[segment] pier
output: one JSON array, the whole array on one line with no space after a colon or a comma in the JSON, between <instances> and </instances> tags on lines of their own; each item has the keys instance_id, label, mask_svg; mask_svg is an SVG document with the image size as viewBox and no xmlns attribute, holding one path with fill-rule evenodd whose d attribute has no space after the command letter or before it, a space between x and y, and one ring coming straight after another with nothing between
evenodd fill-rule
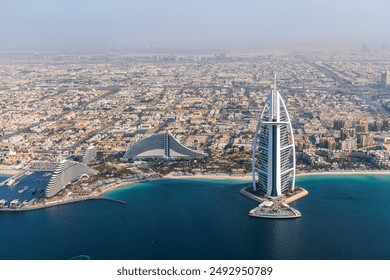
<instances>
[{"instance_id":1,"label":"pier","mask_svg":"<svg viewBox=\"0 0 390 280\"><path fill-rule=\"evenodd\" d=\"M5 185L7 184L11 184L11 185L15 183L20 178L28 172L27 170L22 170L24 171L19 172L8 178L0 183L0 187Z\"/></svg>"}]
</instances>

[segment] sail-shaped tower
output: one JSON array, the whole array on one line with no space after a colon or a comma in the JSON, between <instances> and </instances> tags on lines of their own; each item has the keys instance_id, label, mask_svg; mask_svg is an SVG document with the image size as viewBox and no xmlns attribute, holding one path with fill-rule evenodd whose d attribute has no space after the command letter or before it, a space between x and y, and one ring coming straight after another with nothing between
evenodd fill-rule
<instances>
[{"instance_id":1,"label":"sail-shaped tower","mask_svg":"<svg viewBox=\"0 0 390 280\"><path fill-rule=\"evenodd\" d=\"M253 190L258 190L271 197L277 197L290 190L294 190L295 184L295 150L292 126L288 112L284 102L278 90L276 90L276 81L273 89L269 94L260 114L256 128L252 149L252 166Z\"/></svg>"}]
</instances>

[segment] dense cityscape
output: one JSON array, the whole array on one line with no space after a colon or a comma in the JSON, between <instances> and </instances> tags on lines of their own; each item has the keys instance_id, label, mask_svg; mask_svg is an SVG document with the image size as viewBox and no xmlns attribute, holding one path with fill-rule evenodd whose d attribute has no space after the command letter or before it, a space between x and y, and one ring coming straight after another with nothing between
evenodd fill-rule
<instances>
[{"instance_id":1,"label":"dense cityscape","mask_svg":"<svg viewBox=\"0 0 390 280\"><path fill-rule=\"evenodd\" d=\"M390 57L389 52L286 53L251 55L229 55L223 54L198 56L194 55L129 55L121 54L99 55L2 55L1 60L0 99L1 105L1 149L0 160L4 169L25 167L37 161L58 162L64 159L82 156L88 146L96 146L97 152L106 157L110 155L118 159L135 143L146 136L165 131L170 133L182 144L209 155L202 160L182 162L155 161L147 165L156 172L163 175L173 172L180 174L220 174L244 175L250 171L250 161L253 133L259 111L273 83L271 69L276 68L278 86L289 108L294 130L299 173L307 170L372 169L387 169L390 163L388 150L389 134L389 74L385 73Z\"/></svg>"},{"instance_id":2,"label":"dense cityscape","mask_svg":"<svg viewBox=\"0 0 390 280\"><path fill-rule=\"evenodd\" d=\"M381 0L365 1L224 1L167 1L19 0L0 2L0 216L2 275L12 277L44 280L58 277L72 279L104 279L121 276L159 279L177 276L190 279L269 276L275 279L311 279L315 277L367 279L385 275L388 270L385 260L390 260L390 203L390 39L387 25L390 7L390 1Z\"/></svg>"}]
</instances>

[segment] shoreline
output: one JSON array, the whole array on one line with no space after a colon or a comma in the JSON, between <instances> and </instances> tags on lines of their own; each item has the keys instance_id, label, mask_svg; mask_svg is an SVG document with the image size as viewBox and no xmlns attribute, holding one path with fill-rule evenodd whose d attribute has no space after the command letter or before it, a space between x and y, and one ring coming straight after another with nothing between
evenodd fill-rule
<instances>
[{"instance_id":1,"label":"shoreline","mask_svg":"<svg viewBox=\"0 0 390 280\"><path fill-rule=\"evenodd\" d=\"M252 180L252 177L250 176L240 176L220 175L184 175L176 176L169 174L164 176L160 179L204 179L223 180L229 179L234 180Z\"/></svg>"},{"instance_id":2,"label":"shoreline","mask_svg":"<svg viewBox=\"0 0 390 280\"><path fill-rule=\"evenodd\" d=\"M390 170L373 170L371 171L334 171L318 172L314 172L300 173L296 174L296 177L312 176L329 175L390 175ZM219 175L182 175L176 176L169 174L160 179L202 179L225 180L229 179L234 180L245 180L252 181L252 176L241 176Z\"/></svg>"},{"instance_id":3,"label":"shoreline","mask_svg":"<svg viewBox=\"0 0 390 280\"><path fill-rule=\"evenodd\" d=\"M214 174L208 175L201 174L193 175L176 175L168 174L160 178L154 178L147 181L152 181L164 179L203 179L224 180L228 179L235 180L252 180L252 176L243 175L243 176L219 175L212 175ZM370 170L366 171L335 171L313 172L309 172L297 173L296 177L310 176L325 175L390 175L390 170ZM136 181L132 182L123 182L115 184L109 187L102 192L104 193L108 191L119 187L136 183L138 183L141 181ZM10 169L4 170L0 169L0 175L14 175L19 173L24 170L20 170Z\"/></svg>"},{"instance_id":4,"label":"shoreline","mask_svg":"<svg viewBox=\"0 0 390 280\"><path fill-rule=\"evenodd\" d=\"M122 182L114 183L104 189L98 194L95 193L94 195L84 197L80 197L73 199L50 202L46 204L33 206L29 206L20 208L0 208L0 212L3 211L25 211L41 209L49 207L72 203L75 203L87 200L99 199L106 200L112 200L118 202L120 202L115 199L104 197L104 194L109 193L107 192L118 190L123 187L127 187L132 188L135 184L143 182L141 181L131 181L127 182ZM147 182L167 179L199 179L222 180L226 180L245 181L252 182L252 176L241 176L219 175L182 175L176 176L169 174L159 178L154 178L147 181ZM390 175L390 170L373 170L371 171L334 171L320 172L302 173L296 174L296 177L330 175ZM21 170L0 170L0 174L9 175L13 175L17 174L21 172ZM289 201L290 204L293 201Z\"/></svg>"},{"instance_id":5,"label":"shoreline","mask_svg":"<svg viewBox=\"0 0 390 280\"><path fill-rule=\"evenodd\" d=\"M336 171L316 172L312 172L302 173L296 174L296 177L310 176L325 175L390 175L390 170L372 170L370 171Z\"/></svg>"}]
</instances>

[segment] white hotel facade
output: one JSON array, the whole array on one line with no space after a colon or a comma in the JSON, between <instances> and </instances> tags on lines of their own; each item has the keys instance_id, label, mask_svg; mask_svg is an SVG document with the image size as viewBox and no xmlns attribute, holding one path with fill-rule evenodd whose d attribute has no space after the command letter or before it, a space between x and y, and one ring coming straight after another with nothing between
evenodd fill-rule
<instances>
[{"instance_id":1,"label":"white hotel facade","mask_svg":"<svg viewBox=\"0 0 390 280\"><path fill-rule=\"evenodd\" d=\"M269 94L258 119L252 149L252 168L253 190L260 190L270 197L277 197L289 190L293 190L295 186L295 148L294 144L293 131L289 115L284 102L279 92L274 85L274 89Z\"/></svg>"}]
</instances>

